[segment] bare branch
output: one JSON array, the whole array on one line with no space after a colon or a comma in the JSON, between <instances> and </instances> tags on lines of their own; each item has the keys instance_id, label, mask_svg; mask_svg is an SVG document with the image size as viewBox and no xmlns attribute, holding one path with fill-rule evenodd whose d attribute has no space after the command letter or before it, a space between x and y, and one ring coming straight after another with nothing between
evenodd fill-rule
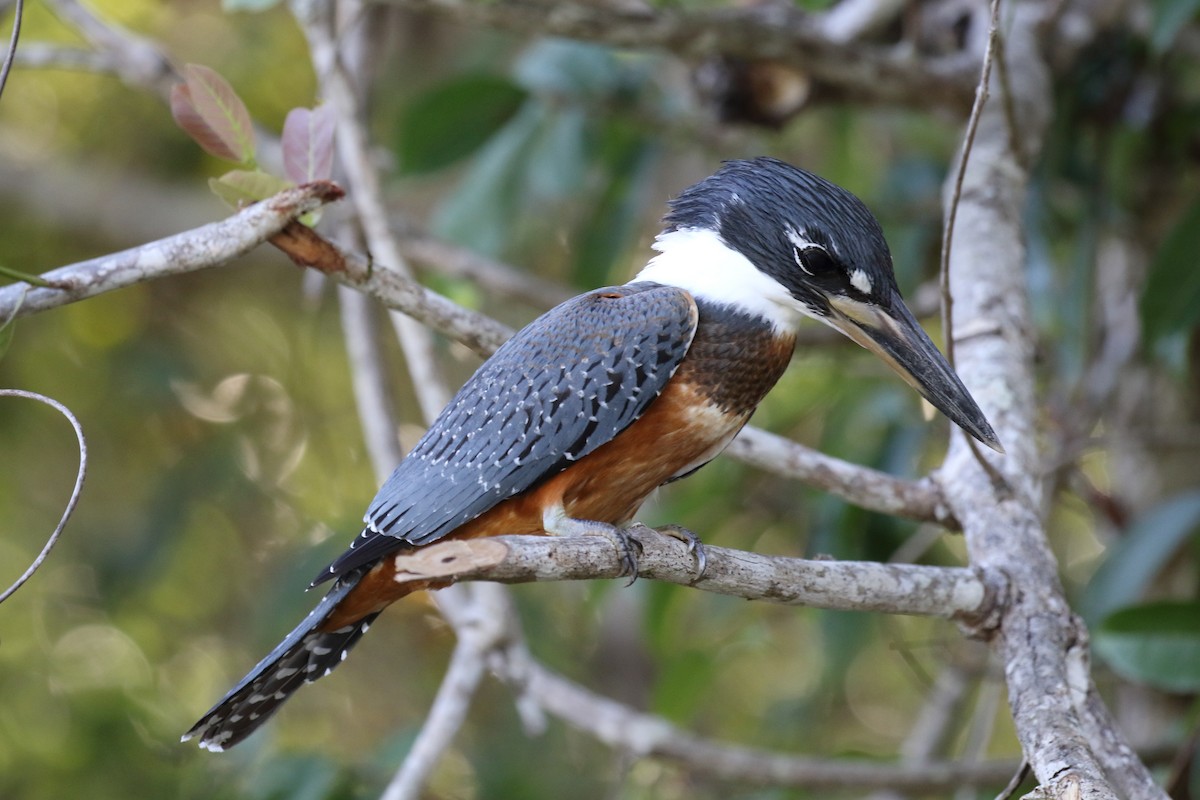
<instances>
[{"instance_id":1,"label":"bare branch","mask_svg":"<svg viewBox=\"0 0 1200 800\"><path fill-rule=\"evenodd\" d=\"M17 52L14 63L24 68L48 69L46 68L78 70L89 72L118 75L120 71L120 59L114 54L81 47L40 42L33 42L24 46Z\"/></svg>"},{"instance_id":2,"label":"bare branch","mask_svg":"<svg viewBox=\"0 0 1200 800\"><path fill-rule=\"evenodd\" d=\"M549 308L569 298L572 293L566 288L533 276L519 269L495 260L464 247L429 236L412 234L399 236L398 245L406 257L441 274L469 280L489 293L502 297L518 298L539 307Z\"/></svg>"},{"instance_id":3,"label":"bare branch","mask_svg":"<svg viewBox=\"0 0 1200 800\"><path fill-rule=\"evenodd\" d=\"M638 567L639 576L748 599L843 610L875 611L959 619L987 616L998 592L970 569L768 556L706 545L708 564L704 575L697 577L694 557L683 542L642 525L630 531L642 544ZM622 577L623 563L614 546L604 537L503 536L472 540L447 540L396 556L397 580L486 580L506 583Z\"/></svg>"},{"instance_id":4,"label":"bare branch","mask_svg":"<svg viewBox=\"0 0 1200 800\"><path fill-rule=\"evenodd\" d=\"M36 558L18 579L0 594L0 603L4 602L26 583L39 568L48 556L73 513L80 496L87 469L87 443L79 421L69 409L57 401L39 393L13 389L0 389L0 397L18 397L35 400L55 409L68 419L76 435L79 448L79 464L76 480L70 497L60 520Z\"/></svg>"},{"instance_id":5,"label":"bare branch","mask_svg":"<svg viewBox=\"0 0 1200 800\"><path fill-rule=\"evenodd\" d=\"M840 759L831 760L797 757L718 743L698 737L657 717L639 712L582 688L531 660L511 656L492 661L500 679L520 686L549 712L611 746L626 749L635 757L651 757L679 764L691 774L749 785L800 786L810 790L837 788L890 788L927 792L942 792L959 785L982 785L1006 780L1018 766L1013 762L992 762L975 766L949 762L928 762L912 766Z\"/></svg>"},{"instance_id":6,"label":"bare branch","mask_svg":"<svg viewBox=\"0 0 1200 800\"><path fill-rule=\"evenodd\" d=\"M15 59L24 15L24 0L16 0L15 7L12 32L0 66L0 96L2 96L10 71Z\"/></svg>"},{"instance_id":7,"label":"bare branch","mask_svg":"<svg viewBox=\"0 0 1200 800\"><path fill-rule=\"evenodd\" d=\"M360 423L362 427L364 443L379 482L383 481L403 456L397 437L385 375L385 369L375 325L375 305L365 294L345 286L338 286L338 296L341 322Z\"/></svg>"},{"instance_id":8,"label":"bare branch","mask_svg":"<svg viewBox=\"0 0 1200 800\"><path fill-rule=\"evenodd\" d=\"M831 40L837 42L849 42L857 40L890 24L900 15L905 5L904 0L841 0L826 11L819 17L820 28L823 34Z\"/></svg>"},{"instance_id":9,"label":"bare branch","mask_svg":"<svg viewBox=\"0 0 1200 800\"><path fill-rule=\"evenodd\" d=\"M945 502L936 483L929 478L915 482L900 479L885 473L838 459L766 431L748 426L744 428L727 450L729 454L745 462L780 475L792 478L842 497L864 508L923 521L936 522L947 527L956 527L957 523Z\"/></svg>"},{"instance_id":10,"label":"bare branch","mask_svg":"<svg viewBox=\"0 0 1200 800\"><path fill-rule=\"evenodd\" d=\"M1042 784L1036 797L1116 798L1109 779L1140 788L1128 797L1163 798L1139 761L1115 757L1128 748L1107 719L1086 710L1094 689L1089 678L1086 630L1067 605L1041 516L1042 470L1037 446L1033 367L1033 338L1024 273L1023 221L1028 179L1024 156L1013 153L1004 104L990 104L982 109L975 145L964 173L950 268L956 285L954 311L959 372L976 395L1008 449L1007 457L984 456L1004 477L1005 486L998 487L957 433L939 477L947 501L962 524L972 564L990 574L1005 574L1012 586L1007 602L1000 604L996 625L977 632L989 640L1004 665L1011 711L1025 755ZM1014 109L1030 153L1036 153L1047 125L1051 106L1050 81L1036 33L1045 9L1036 4L1014 3L1007 9L1006 62ZM1125 769L1133 776L1116 778Z\"/></svg>"},{"instance_id":11,"label":"bare branch","mask_svg":"<svg viewBox=\"0 0 1200 800\"><path fill-rule=\"evenodd\" d=\"M916 791L945 791L958 785L981 785L1003 781L1019 766L1014 762L990 762L971 766L937 760L911 766L855 761L847 759L828 760L800 757L711 741L671 725L660 717L640 712L589 690L557 674L533 659L524 644L510 597L500 585L475 582L471 598L457 597L443 609L457 631L474 625L473 615L481 604L505 625L486 632L493 647L486 656L493 673L517 692L519 709L533 735L545 728L540 716L547 712L612 747L637 758L648 757L674 763L696 776L755 785L868 788L894 787ZM440 603L446 593L469 586L461 584L435 593Z\"/></svg>"},{"instance_id":12,"label":"bare branch","mask_svg":"<svg viewBox=\"0 0 1200 800\"><path fill-rule=\"evenodd\" d=\"M309 41L313 62L327 99L337 111L337 148L348 182L350 194L368 249L381 259L382 268L397 272L401 277L411 279L411 274L391 233L379 177L371 161L368 137L362 122L361 106L352 79L340 58L333 28L333 5L328 2L298 0L292 3L293 12L303 28ZM426 421L432 421L450 399L439 365L432 333L412 317L393 315L393 321L412 381L412 386Z\"/></svg>"},{"instance_id":13,"label":"bare branch","mask_svg":"<svg viewBox=\"0 0 1200 800\"><path fill-rule=\"evenodd\" d=\"M240 211L226 219L130 249L56 269L41 275L53 288L32 287L22 282L0 288L0 318L29 315L149 280L217 266L245 253L278 233L299 216L343 197L341 189L329 182L319 182L288 190Z\"/></svg>"},{"instance_id":14,"label":"bare branch","mask_svg":"<svg viewBox=\"0 0 1200 800\"><path fill-rule=\"evenodd\" d=\"M408 800L418 798L426 780L461 727L470 708L471 701L483 678L485 669L484 652L475 636L469 635L462 626L455 629L459 639L428 716L403 763L381 795L382 800Z\"/></svg>"},{"instance_id":15,"label":"bare branch","mask_svg":"<svg viewBox=\"0 0 1200 800\"><path fill-rule=\"evenodd\" d=\"M153 43L109 20L102 19L76 0L50 0L48 4L55 15L85 38L111 65L112 70L129 84L149 88L164 98L169 91L170 85L176 78L174 68Z\"/></svg>"},{"instance_id":16,"label":"bare branch","mask_svg":"<svg viewBox=\"0 0 1200 800\"><path fill-rule=\"evenodd\" d=\"M481 3L470 0L378 0L410 9L435 13L459 22L494 27L529 35L563 36L620 47L663 49L690 59L727 55L757 60L769 59L797 67L839 91L848 100L923 108L966 109L974 83L968 77L976 72L978 59L972 54L917 59L906 47L876 47L857 42L838 42L824 36L819 18L786 4L771 3L729 8L689 9L643 5L521 0Z\"/></svg>"}]
</instances>

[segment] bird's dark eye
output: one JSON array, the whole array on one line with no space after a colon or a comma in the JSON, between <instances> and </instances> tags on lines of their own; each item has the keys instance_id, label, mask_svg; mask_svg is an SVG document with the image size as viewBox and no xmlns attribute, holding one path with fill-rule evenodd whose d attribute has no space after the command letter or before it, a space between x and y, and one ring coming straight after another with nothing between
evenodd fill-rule
<instances>
[{"instance_id":1,"label":"bird's dark eye","mask_svg":"<svg viewBox=\"0 0 1200 800\"><path fill-rule=\"evenodd\" d=\"M794 254L797 265L807 274L814 277L820 277L829 275L839 269L838 265L828 251L819 246L810 246L802 248L797 247Z\"/></svg>"}]
</instances>

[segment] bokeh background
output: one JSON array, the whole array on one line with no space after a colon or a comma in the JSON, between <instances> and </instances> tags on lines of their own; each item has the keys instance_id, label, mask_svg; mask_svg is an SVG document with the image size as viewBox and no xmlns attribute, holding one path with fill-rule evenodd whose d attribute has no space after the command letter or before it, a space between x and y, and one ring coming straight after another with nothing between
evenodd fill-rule
<instances>
[{"instance_id":1,"label":"bokeh background","mask_svg":"<svg viewBox=\"0 0 1200 800\"><path fill-rule=\"evenodd\" d=\"M89 436L90 466L82 501L57 550L28 586L0 608L0 798L327 798L376 796L399 761L428 709L454 642L447 627L420 597L394 606L337 673L300 693L262 733L230 753L210 756L177 738L310 608L307 581L354 536L377 484L364 452L333 289L264 247L226 267L142 285L18 321L0 365L0 385L45 392L73 408ZM934 310L942 187L961 133L961 120L925 111L818 102L776 128L727 120L696 86L697 66L668 56L505 34L404 14L389 18L387 60L379 64L370 120L398 224L501 259L565 294L628 279L645 261L666 199L728 158L769 153L814 170L860 195L879 217L892 247L901 288L919 309ZM1029 280L1039 331L1053 542L1069 591L1092 621L1147 596L1195 606L1200 429L1196 428L1192 314L1145 299L1148 285L1195 292L1197 117L1197 32L1186 7L1173 37L1155 44L1154 28L1115 32L1058 78L1057 114L1029 202ZM720 740L819 756L893 759L935 677L950 665L970 683L948 748L999 758L1019 755L998 682L983 653L944 622L769 606L644 581L517 587L514 591L534 654L578 682ZM0 266L35 273L197 226L229 213L206 184L225 169L176 127L160 95L107 73L19 67L0 102ZM767 553L886 560L897 555L935 565L966 561L956 536L848 506L845 502L723 457L647 505L642 521L682 523L715 544ZM670 765L634 761L555 721L542 736L524 736L508 690L489 682L430 787L430 797L816 797L819 793L700 784ZM856 462L915 479L935 467L945 447L947 422L924 417L918 397L849 342L807 345L755 417L755 424ZM205 63L230 80L265 133L278 132L288 109L317 102L305 38L283 6L237 12L207 1L97 0L97 13L155 42L175 64ZM50 409L0 398L0 584L15 578L36 555L68 496L78 458L71 431ZM1143 741L1185 742L1196 720L1192 683L1163 694L1150 673L1115 676L1102 658L1096 667ZM1092 427L1073 428L1103 336L1096 330L1097 304L1112 296L1134 306L1129 324L1146 331ZM428 269L422 280L459 302L520 326L545 308L537 298L503 296ZM388 349L402 443L417 439L422 426L398 347ZM23 41L79 45L79 35L37 2L29 7ZM1113 293L1103 266L1119 244L1133 254L1132 284ZM447 372L456 386L479 362L460 345L439 343ZM1200 656L1200 635L1185 624L1179 638Z\"/></svg>"}]
</instances>

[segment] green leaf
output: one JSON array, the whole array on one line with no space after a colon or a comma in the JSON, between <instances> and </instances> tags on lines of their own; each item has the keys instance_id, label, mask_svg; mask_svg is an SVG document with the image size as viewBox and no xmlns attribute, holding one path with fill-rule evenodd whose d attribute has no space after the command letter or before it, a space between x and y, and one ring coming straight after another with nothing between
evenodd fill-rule
<instances>
[{"instance_id":1,"label":"green leaf","mask_svg":"<svg viewBox=\"0 0 1200 800\"><path fill-rule=\"evenodd\" d=\"M637 73L648 60L628 57L609 47L565 39L548 38L539 41L526 50L514 66L514 76L520 84L539 94L569 99L578 102L608 98L637 81Z\"/></svg>"},{"instance_id":2,"label":"green leaf","mask_svg":"<svg viewBox=\"0 0 1200 800\"><path fill-rule=\"evenodd\" d=\"M188 64L182 69L186 84L173 86L171 93L171 109L176 122L209 153L217 157L248 165L254 162L254 133L248 110L229 83L215 71L202 65Z\"/></svg>"},{"instance_id":3,"label":"green leaf","mask_svg":"<svg viewBox=\"0 0 1200 800\"><path fill-rule=\"evenodd\" d=\"M235 208L265 199L293 185L284 179L259 171L234 170L209 181L210 188L220 198Z\"/></svg>"},{"instance_id":4,"label":"green leaf","mask_svg":"<svg viewBox=\"0 0 1200 800\"><path fill-rule=\"evenodd\" d=\"M1157 602L1122 609L1108 616L1094 634L1095 652L1118 674L1133 681L1171 692L1192 692L1200 690L1200 602Z\"/></svg>"},{"instance_id":5,"label":"green leaf","mask_svg":"<svg viewBox=\"0 0 1200 800\"><path fill-rule=\"evenodd\" d=\"M1149 342L1190 328L1200 322L1200 269L1196 269L1196 255L1200 250L1200 198L1196 199L1166 237L1152 261L1140 302L1145 336Z\"/></svg>"},{"instance_id":6,"label":"green leaf","mask_svg":"<svg viewBox=\"0 0 1200 800\"><path fill-rule=\"evenodd\" d=\"M418 97L407 107L400 121L398 133L398 152L403 170L409 174L428 173L452 164L476 151L512 118L527 97L525 91L507 79L489 75L478 74L463 76L438 86Z\"/></svg>"},{"instance_id":7,"label":"green leaf","mask_svg":"<svg viewBox=\"0 0 1200 800\"><path fill-rule=\"evenodd\" d=\"M1136 602L1163 567L1200 525L1200 492L1190 492L1175 497L1151 509L1134 520L1117 543L1109 549L1104 562L1094 574L1079 601L1079 611L1090 625L1119 608Z\"/></svg>"},{"instance_id":8,"label":"green leaf","mask_svg":"<svg viewBox=\"0 0 1200 800\"><path fill-rule=\"evenodd\" d=\"M661 156L661 147L647 137L617 126L612 126L602 134L607 141L602 158L607 184L599 194L595 210L583 220L578 234L572 271L577 285L598 286L613 282L614 267L624 267L619 258L636 233L644 211L650 183L654 175L653 166Z\"/></svg>"},{"instance_id":9,"label":"green leaf","mask_svg":"<svg viewBox=\"0 0 1200 800\"><path fill-rule=\"evenodd\" d=\"M512 121L487 143L453 194L443 200L433 217L434 233L486 254L500 254L511 240L515 218L525 203L525 176L534 151L533 146L547 116L546 110L539 104L527 104Z\"/></svg>"},{"instance_id":10,"label":"green leaf","mask_svg":"<svg viewBox=\"0 0 1200 800\"><path fill-rule=\"evenodd\" d=\"M1155 0L1154 5L1151 39L1151 48L1157 55L1166 52L1174 43L1180 30L1193 18L1200 7L1200 0Z\"/></svg>"},{"instance_id":11,"label":"green leaf","mask_svg":"<svg viewBox=\"0 0 1200 800\"><path fill-rule=\"evenodd\" d=\"M548 113L533 145L536 157L530 159L525 170L525 181L530 199L549 201L556 204L561 200L575 199L585 188L585 177L591 161L589 134L595 127L586 110L579 106L567 106L560 108L548 108Z\"/></svg>"}]
</instances>

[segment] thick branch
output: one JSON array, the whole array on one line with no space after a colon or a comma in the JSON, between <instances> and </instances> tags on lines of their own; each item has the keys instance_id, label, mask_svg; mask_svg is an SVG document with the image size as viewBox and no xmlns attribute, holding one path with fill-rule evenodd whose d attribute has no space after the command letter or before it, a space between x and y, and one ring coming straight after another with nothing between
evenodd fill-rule
<instances>
[{"instance_id":1,"label":"thick branch","mask_svg":"<svg viewBox=\"0 0 1200 800\"><path fill-rule=\"evenodd\" d=\"M978 60L974 55L919 58L906 47L875 47L859 42L835 41L823 34L820 19L782 3L769 3L728 8L684 9L633 4L504 0L500 2L475 2L471 0L379 0L411 9L436 13L458 22L494 27L530 35L564 36L616 46L642 49L659 48L690 59L725 55L757 60L770 59L795 66L838 91L849 101L891 104L919 108L939 107L960 110L968 107Z\"/></svg>"},{"instance_id":2,"label":"thick branch","mask_svg":"<svg viewBox=\"0 0 1200 800\"><path fill-rule=\"evenodd\" d=\"M639 576L747 599L842 610L872 611L962 619L987 617L996 594L973 570L959 568L791 558L706 546L707 570L697 578L695 559L680 540L642 526L630 531L641 543L638 571ZM508 536L471 540L451 540L420 548L396 557L398 581L435 579L441 581L485 580L506 583L622 577L623 563L613 543L601 536L562 537Z\"/></svg>"},{"instance_id":3,"label":"thick branch","mask_svg":"<svg viewBox=\"0 0 1200 800\"><path fill-rule=\"evenodd\" d=\"M1111 757L1128 749L1097 742L1096 724L1110 723L1100 714L1088 713L1088 698L1095 695L1088 674L1087 632L1066 602L1041 516L1042 470L1037 450L1033 363L1034 339L1027 298L1023 224L1029 174L1025 165L1037 149L1048 120L1051 101L1047 68L1036 44L1043 8L1034 3L1015 3L1010 7L1003 62L1008 68L1007 82L993 72L993 101L984 107L974 148L963 179L954 249L950 258L959 372L984 408L1007 449L1007 457L988 456L1000 483L983 468L960 435L955 436L940 476L947 501L962 524L972 564L990 574L1004 574L1010 582L1009 601L1001 605L997 628L983 631L1003 662L1016 733L1046 797L1115 798L1110 780L1132 798L1162 797L1139 762ZM1103 736L1120 742L1119 733L1107 727ZM1005 102L1002 83L1011 88L1012 96ZM1012 141L1013 131L1020 129L1023 142Z\"/></svg>"},{"instance_id":4,"label":"thick branch","mask_svg":"<svg viewBox=\"0 0 1200 800\"><path fill-rule=\"evenodd\" d=\"M153 279L190 272L223 264L247 252L278 233L299 216L343 197L341 189L329 182L318 182L284 191L273 197L242 210L227 219L123 251L56 269L41 275L53 288L32 287L23 282L0 287L0 319L31 314Z\"/></svg>"}]
</instances>

